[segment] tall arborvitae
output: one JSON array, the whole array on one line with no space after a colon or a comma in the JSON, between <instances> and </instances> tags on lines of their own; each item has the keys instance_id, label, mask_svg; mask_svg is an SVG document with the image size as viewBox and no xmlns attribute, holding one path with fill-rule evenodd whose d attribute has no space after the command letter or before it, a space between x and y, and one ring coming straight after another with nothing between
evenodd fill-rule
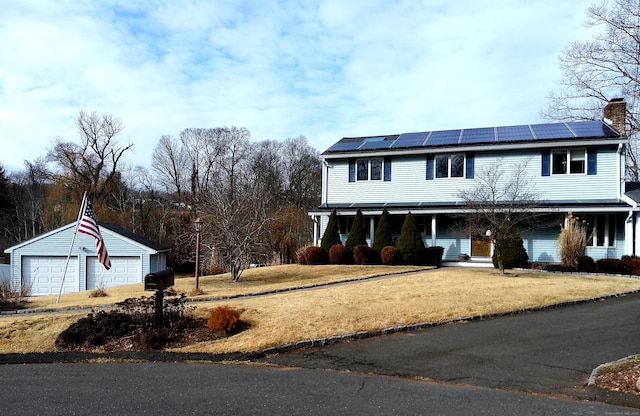
<instances>
[{"instance_id":1,"label":"tall arborvitae","mask_svg":"<svg viewBox=\"0 0 640 416\"><path fill-rule=\"evenodd\" d=\"M397 248L401 255L403 262L409 264L416 264L420 262L418 256L421 248L424 248L424 243L421 234L417 228L415 220L410 212L409 212L405 218L399 239Z\"/></svg>"},{"instance_id":2,"label":"tall arborvitae","mask_svg":"<svg viewBox=\"0 0 640 416\"><path fill-rule=\"evenodd\" d=\"M367 245L366 237L366 233L364 227L364 223L362 214L359 208L358 209L353 223L348 235L348 237L345 245L352 253L356 246L361 245Z\"/></svg>"},{"instance_id":3,"label":"tall arborvitae","mask_svg":"<svg viewBox=\"0 0 640 416\"><path fill-rule=\"evenodd\" d=\"M391 228L389 214L386 208L384 208L374 235L374 238L372 247L374 251L380 254L382 250L385 246L393 246L393 240L391 232Z\"/></svg>"},{"instance_id":4,"label":"tall arborvitae","mask_svg":"<svg viewBox=\"0 0 640 416\"><path fill-rule=\"evenodd\" d=\"M338 228L337 215L335 209L331 213L327 226L321 240L321 246L328 259L330 249L333 245L337 244L341 244L341 241Z\"/></svg>"}]
</instances>

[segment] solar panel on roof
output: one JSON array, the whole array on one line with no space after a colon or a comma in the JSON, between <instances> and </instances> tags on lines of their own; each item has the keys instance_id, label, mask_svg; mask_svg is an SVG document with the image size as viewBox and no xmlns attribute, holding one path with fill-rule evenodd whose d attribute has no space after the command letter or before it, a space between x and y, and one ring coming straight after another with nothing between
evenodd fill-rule
<instances>
[{"instance_id":1,"label":"solar panel on roof","mask_svg":"<svg viewBox=\"0 0 640 416\"><path fill-rule=\"evenodd\" d=\"M498 142L520 141L527 140L533 140L533 135L529 126L527 125L521 125L517 126L513 126L497 127Z\"/></svg>"},{"instance_id":2,"label":"solar panel on roof","mask_svg":"<svg viewBox=\"0 0 640 416\"><path fill-rule=\"evenodd\" d=\"M464 129L462 135L461 144L480 143L486 143L495 141L495 133L494 128L475 128L473 129Z\"/></svg>"},{"instance_id":3,"label":"solar panel on roof","mask_svg":"<svg viewBox=\"0 0 640 416\"><path fill-rule=\"evenodd\" d=\"M450 130L446 131L434 131L429 137L426 144L427 146L448 145L453 145L458 143L460 136L461 130Z\"/></svg>"},{"instance_id":4,"label":"solar panel on roof","mask_svg":"<svg viewBox=\"0 0 640 416\"><path fill-rule=\"evenodd\" d=\"M585 121L579 122L566 122L569 126L575 133L579 137L614 137L618 135L616 133L603 123L599 121Z\"/></svg>"},{"instance_id":5,"label":"solar panel on roof","mask_svg":"<svg viewBox=\"0 0 640 416\"><path fill-rule=\"evenodd\" d=\"M393 145L394 148L403 147L412 147L423 146L424 142L428 135L428 132L419 132L415 133L409 133L401 134L398 138Z\"/></svg>"},{"instance_id":6,"label":"solar panel on roof","mask_svg":"<svg viewBox=\"0 0 640 416\"><path fill-rule=\"evenodd\" d=\"M549 123L545 124L539 124L531 126L537 139L545 139L568 138L574 138L575 136L567 126L562 123Z\"/></svg>"},{"instance_id":7,"label":"solar panel on roof","mask_svg":"<svg viewBox=\"0 0 640 416\"><path fill-rule=\"evenodd\" d=\"M390 147L391 143L393 143L394 142L388 140L384 140L384 137L381 137L380 140L365 140L365 142L357 149L362 150L366 150L385 149Z\"/></svg>"},{"instance_id":8,"label":"solar panel on roof","mask_svg":"<svg viewBox=\"0 0 640 416\"><path fill-rule=\"evenodd\" d=\"M355 150L359 148L362 143L361 141L340 141L327 150L331 152L336 151L344 151Z\"/></svg>"}]
</instances>

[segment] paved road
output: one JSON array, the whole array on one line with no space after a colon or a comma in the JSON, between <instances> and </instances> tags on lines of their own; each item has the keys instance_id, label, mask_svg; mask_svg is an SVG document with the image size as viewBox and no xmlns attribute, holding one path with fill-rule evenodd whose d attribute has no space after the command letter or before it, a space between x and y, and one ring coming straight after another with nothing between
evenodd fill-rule
<instances>
[{"instance_id":1,"label":"paved road","mask_svg":"<svg viewBox=\"0 0 640 416\"><path fill-rule=\"evenodd\" d=\"M585 386L592 370L600 364L616 360L640 352L640 293L628 296L596 302L455 325L442 326L414 332L401 333L290 353L269 357L263 361L283 365L308 368L323 368L408 377L424 377L448 382L493 388L587 397Z\"/></svg>"},{"instance_id":2,"label":"paved road","mask_svg":"<svg viewBox=\"0 0 640 416\"><path fill-rule=\"evenodd\" d=\"M3 416L61 415L253 415L528 415L639 415L640 411L596 403L588 403L475 387L451 386L399 378L322 370L294 369L240 365L169 363L107 363L103 364L36 364L0 366L1 391L0 396L0 411Z\"/></svg>"}]
</instances>

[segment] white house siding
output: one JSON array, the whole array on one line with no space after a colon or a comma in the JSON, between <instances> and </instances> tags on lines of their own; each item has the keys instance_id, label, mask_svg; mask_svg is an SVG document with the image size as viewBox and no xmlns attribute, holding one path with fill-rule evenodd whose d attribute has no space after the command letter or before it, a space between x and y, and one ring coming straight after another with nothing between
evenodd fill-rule
<instances>
[{"instance_id":1,"label":"white house siding","mask_svg":"<svg viewBox=\"0 0 640 416\"><path fill-rule=\"evenodd\" d=\"M460 191L472 189L477 186L477 180L462 178L450 178L426 180L426 155L416 156L391 156L391 181L370 181L348 182L348 160L330 160L327 183L328 191L323 194L324 202L329 204L366 203L379 203L452 202L461 200L459 196ZM618 156L614 147L598 148L597 159L597 175L582 174L542 176L542 159L540 150L497 152L475 152L475 178L479 177L484 169L492 168L499 159L505 172L505 182L509 179L510 168L528 163L527 177L533 186L532 190L539 193L543 200L600 199L617 198L616 179Z\"/></svg>"},{"instance_id":2,"label":"white house siding","mask_svg":"<svg viewBox=\"0 0 640 416\"><path fill-rule=\"evenodd\" d=\"M523 245L529 257L529 262L552 263L560 261L558 247L556 242L560 231L560 226L555 227L543 228L522 233Z\"/></svg>"}]
</instances>

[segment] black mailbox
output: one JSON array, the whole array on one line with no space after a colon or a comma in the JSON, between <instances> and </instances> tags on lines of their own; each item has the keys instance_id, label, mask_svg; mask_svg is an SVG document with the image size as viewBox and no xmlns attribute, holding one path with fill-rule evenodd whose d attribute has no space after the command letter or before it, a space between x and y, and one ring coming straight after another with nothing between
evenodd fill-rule
<instances>
[{"instance_id":1,"label":"black mailbox","mask_svg":"<svg viewBox=\"0 0 640 416\"><path fill-rule=\"evenodd\" d=\"M162 291L169 287L174 286L174 273L172 269L168 268L166 269L147 274L144 281L144 291L150 291L157 290Z\"/></svg>"}]
</instances>

